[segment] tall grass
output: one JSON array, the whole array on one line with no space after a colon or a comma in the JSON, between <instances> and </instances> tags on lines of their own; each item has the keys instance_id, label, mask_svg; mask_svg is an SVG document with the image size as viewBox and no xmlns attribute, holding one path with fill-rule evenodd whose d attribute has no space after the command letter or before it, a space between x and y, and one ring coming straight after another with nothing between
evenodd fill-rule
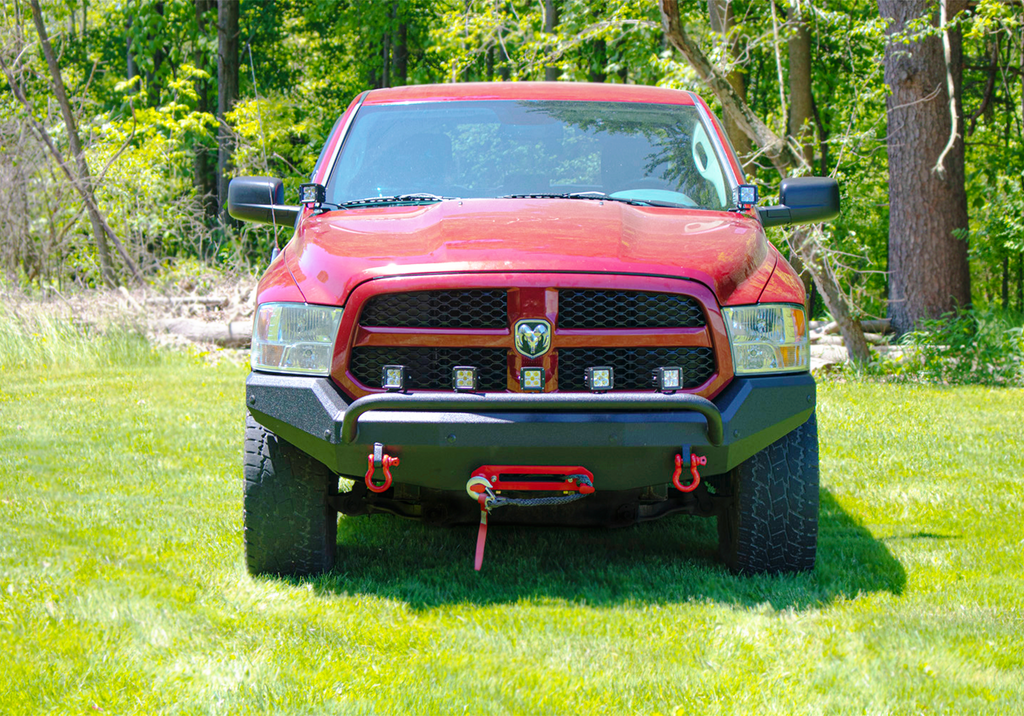
<instances>
[{"instance_id":1,"label":"tall grass","mask_svg":"<svg viewBox=\"0 0 1024 716\"><path fill-rule=\"evenodd\" d=\"M17 311L0 306L0 369L53 367L89 369L136 366L157 365L166 360L166 352L153 347L147 339L143 328L130 318L108 319L101 324L78 321L59 312L37 306L29 311Z\"/></svg>"}]
</instances>

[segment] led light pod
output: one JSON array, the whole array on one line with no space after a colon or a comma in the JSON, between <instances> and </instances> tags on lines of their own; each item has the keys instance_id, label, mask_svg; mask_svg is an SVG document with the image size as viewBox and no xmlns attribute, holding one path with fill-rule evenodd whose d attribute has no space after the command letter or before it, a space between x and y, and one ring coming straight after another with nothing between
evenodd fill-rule
<instances>
[{"instance_id":1,"label":"led light pod","mask_svg":"<svg viewBox=\"0 0 1024 716\"><path fill-rule=\"evenodd\" d=\"M406 390L408 379L408 370L406 366L402 365L385 365L382 369L382 389L389 391L402 391Z\"/></svg>"},{"instance_id":2,"label":"led light pod","mask_svg":"<svg viewBox=\"0 0 1024 716\"><path fill-rule=\"evenodd\" d=\"M740 375L808 371L810 357L809 340L803 308L782 303L722 308L730 341L735 374Z\"/></svg>"},{"instance_id":3,"label":"led light pod","mask_svg":"<svg viewBox=\"0 0 1024 716\"><path fill-rule=\"evenodd\" d=\"M740 209L745 210L757 204L759 198L757 186L745 184L735 187L734 192L734 200L736 204Z\"/></svg>"},{"instance_id":4,"label":"led light pod","mask_svg":"<svg viewBox=\"0 0 1024 716\"><path fill-rule=\"evenodd\" d=\"M545 371L543 367L523 367L520 371L520 387L523 392L543 392L545 383Z\"/></svg>"},{"instance_id":5,"label":"led light pod","mask_svg":"<svg viewBox=\"0 0 1024 716\"><path fill-rule=\"evenodd\" d=\"M326 191L323 185L315 183L300 184L299 190L300 194L300 203L306 205L318 205L323 203L326 199Z\"/></svg>"},{"instance_id":6,"label":"led light pod","mask_svg":"<svg viewBox=\"0 0 1024 716\"><path fill-rule=\"evenodd\" d=\"M605 367L588 367L585 372L587 389L593 392L605 392L614 388L614 372L612 367L603 366Z\"/></svg>"},{"instance_id":7,"label":"led light pod","mask_svg":"<svg viewBox=\"0 0 1024 716\"><path fill-rule=\"evenodd\" d=\"M681 390L683 386L683 371L681 367L673 366L668 367L659 367L654 372L654 384L657 391L667 393L671 393Z\"/></svg>"},{"instance_id":8,"label":"led light pod","mask_svg":"<svg viewBox=\"0 0 1024 716\"><path fill-rule=\"evenodd\" d=\"M478 373L477 368L469 366L455 366L452 371L452 386L454 391L465 391L472 392L478 390Z\"/></svg>"}]
</instances>

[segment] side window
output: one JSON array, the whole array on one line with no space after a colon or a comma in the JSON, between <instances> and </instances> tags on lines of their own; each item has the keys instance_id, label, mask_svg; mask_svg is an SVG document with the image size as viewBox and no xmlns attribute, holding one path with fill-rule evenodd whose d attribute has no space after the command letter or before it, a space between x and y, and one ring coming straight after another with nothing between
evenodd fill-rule
<instances>
[{"instance_id":1,"label":"side window","mask_svg":"<svg viewBox=\"0 0 1024 716\"><path fill-rule=\"evenodd\" d=\"M344 112L338 118L334 124L331 131L327 136L327 140L322 147L310 176L310 181L314 180L320 168L327 157L328 148L330 143L330 139L335 136L335 134L339 129L341 123L344 116Z\"/></svg>"},{"instance_id":2,"label":"side window","mask_svg":"<svg viewBox=\"0 0 1024 716\"><path fill-rule=\"evenodd\" d=\"M692 133L692 143L691 147L694 164L700 176L711 182L718 197L720 205L724 207L728 205L725 182L720 166L716 158L708 136L699 119L695 124Z\"/></svg>"}]
</instances>

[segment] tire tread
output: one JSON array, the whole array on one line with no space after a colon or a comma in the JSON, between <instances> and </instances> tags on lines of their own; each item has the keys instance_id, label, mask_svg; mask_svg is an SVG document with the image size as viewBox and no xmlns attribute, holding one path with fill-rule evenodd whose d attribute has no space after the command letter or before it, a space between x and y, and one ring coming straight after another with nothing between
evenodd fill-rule
<instances>
[{"instance_id":1,"label":"tire tread","mask_svg":"<svg viewBox=\"0 0 1024 716\"><path fill-rule=\"evenodd\" d=\"M243 461L243 519L246 560L249 573L303 576L328 571L334 566L336 554L337 514L328 501L332 483L336 486L337 479L326 467L256 423L252 417L247 414Z\"/></svg>"},{"instance_id":2,"label":"tire tread","mask_svg":"<svg viewBox=\"0 0 1024 716\"><path fill-rule=\"evenodd\" d=\"M721 557L732 570L746 574L768 573L773 574L810 571L814 566L817 542L819 487L818 450L816 419L813 414L805 423L736 467L730 475L731 499L730 506L718 516Z\"/></svg>"}]
</instances>

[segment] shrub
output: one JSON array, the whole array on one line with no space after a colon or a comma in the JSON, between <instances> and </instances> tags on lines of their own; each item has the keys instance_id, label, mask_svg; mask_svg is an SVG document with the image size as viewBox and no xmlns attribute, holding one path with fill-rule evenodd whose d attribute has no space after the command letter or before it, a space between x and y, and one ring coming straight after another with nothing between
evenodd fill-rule
<instances>
[{"instance_id":1,"label":"shrub","mask_svg":"<svg viewBox=\"0 0 1024 716\"><path fill-rule=\"evenodd\" d=\"M918 330L903 336L904 356L898 361L887 361L883 366L884 372L910 377L913 373L926 380L951 384L1024 385L1024 321L1021 316L1001 311L961 309L937 319L923 322Z\"/></svg>"}]
</instances>

